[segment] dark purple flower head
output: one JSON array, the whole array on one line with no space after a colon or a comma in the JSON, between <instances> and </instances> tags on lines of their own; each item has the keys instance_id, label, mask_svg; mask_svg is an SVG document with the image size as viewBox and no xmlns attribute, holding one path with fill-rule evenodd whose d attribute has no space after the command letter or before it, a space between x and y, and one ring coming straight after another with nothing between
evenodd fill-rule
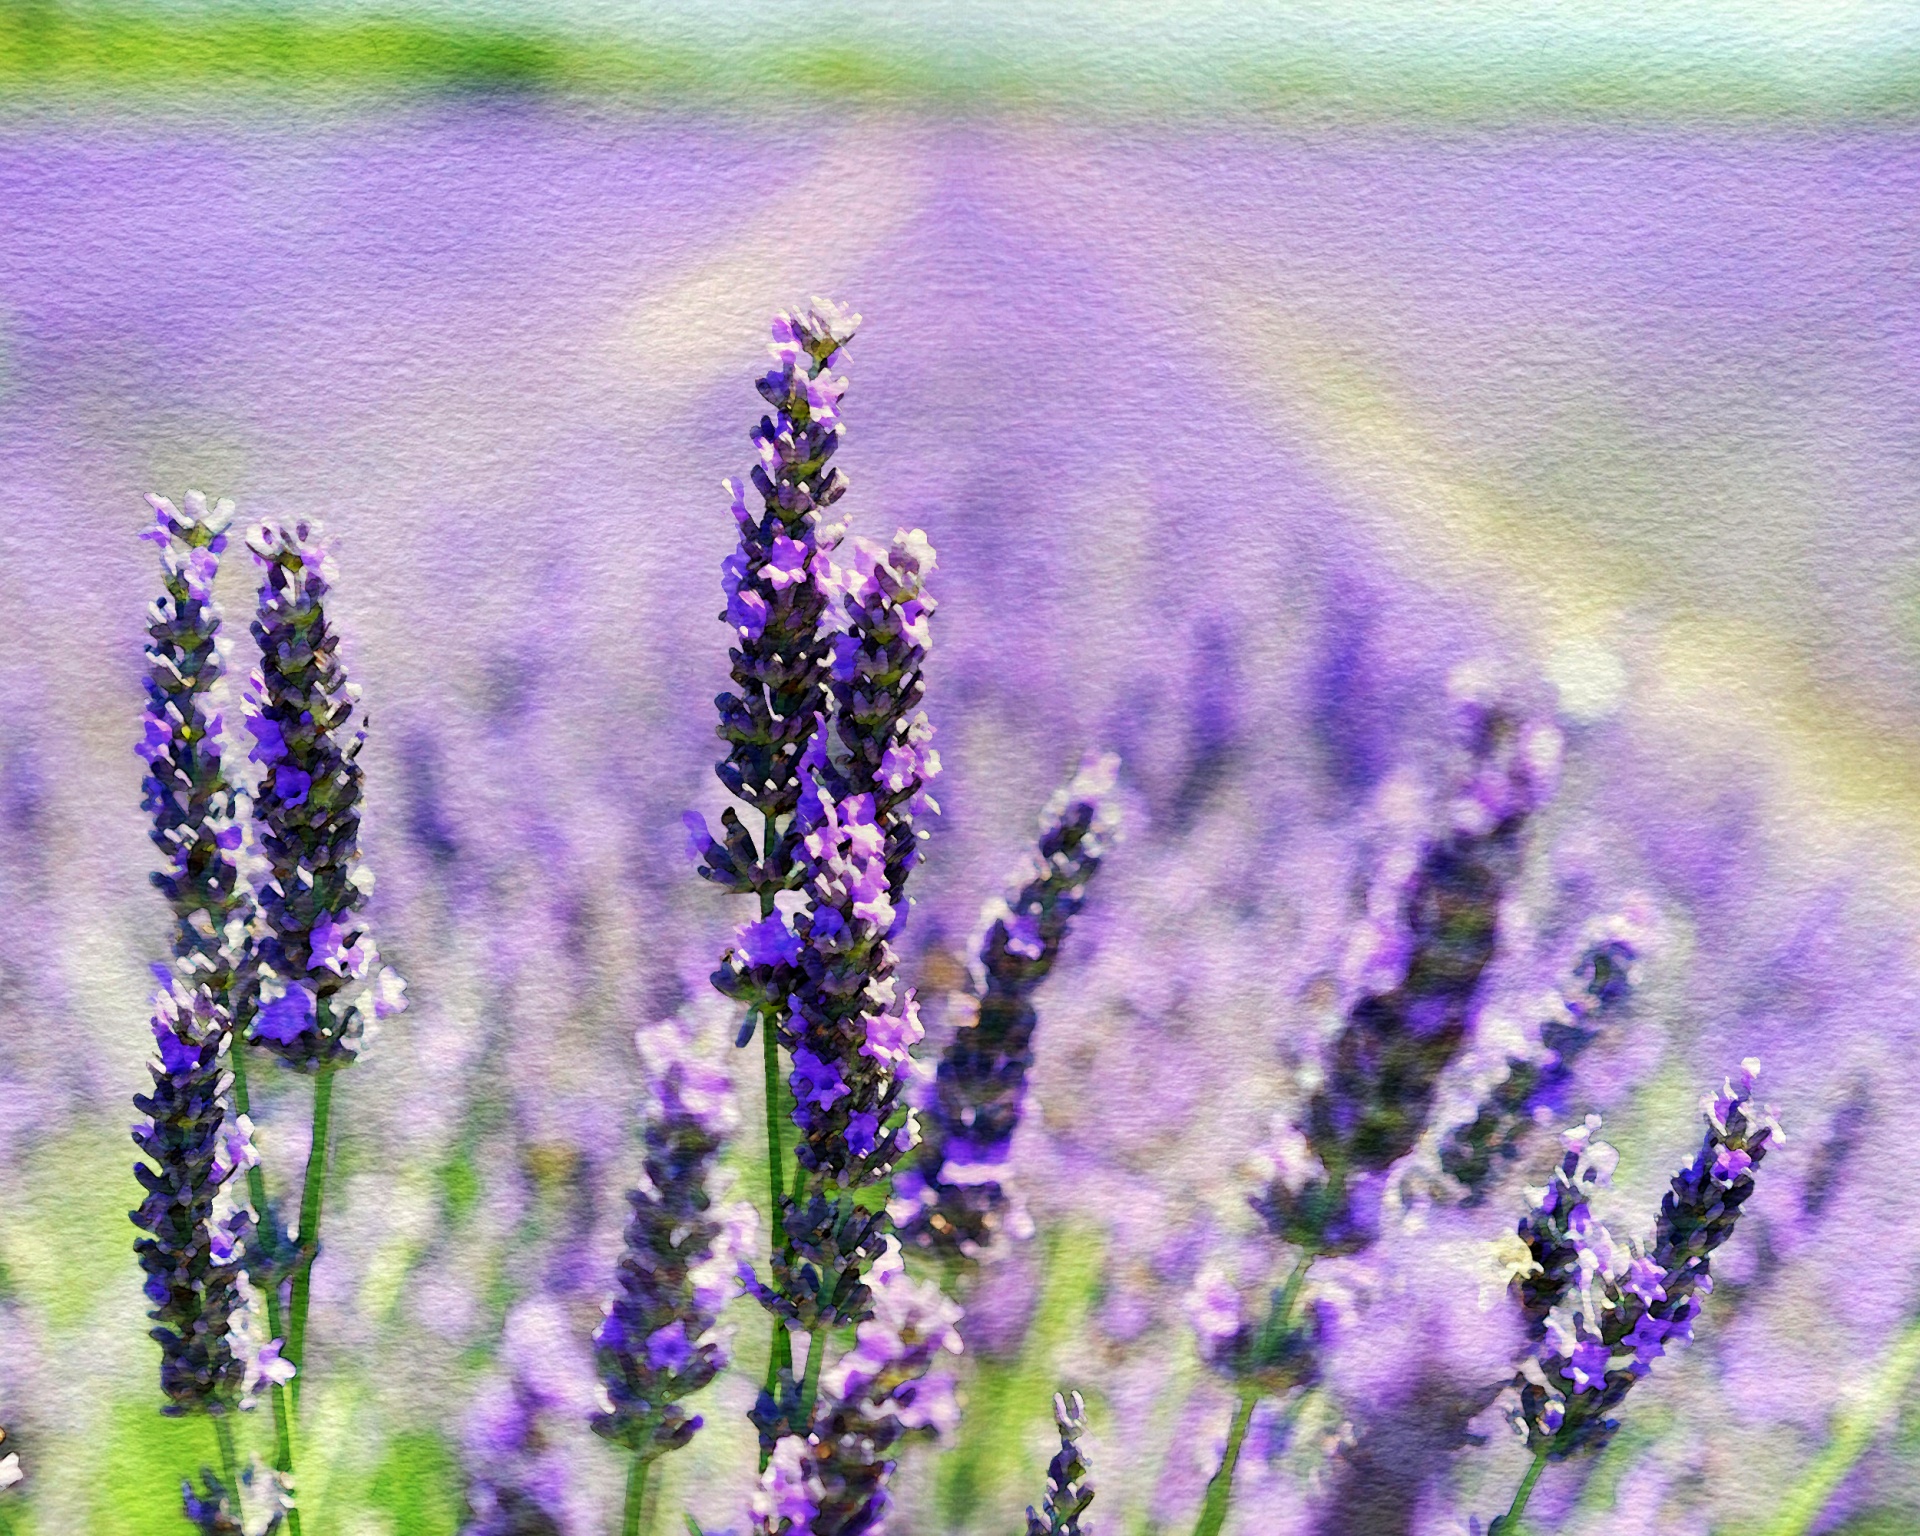
<instances>
[{"instance_id":1,"label":"dark purple flower head","mask_svg":"<svg viewBox=\"0 0 1920 1536\"><path fill-rule=\"evenodd\" d=\"M1567 975L1537 1029L1537 1048L1507 1058L1504 1076L1487 1091L1473 1120L1450 1131L1440 1143L1439 1164L1469 1204L1485 1199L1498 1167L1516 1159L1530 1130L1545 1116L1562 1114L1579 1057L1628 1009L1648 945L1649 919L1641 904L1637 902L1590 928Z\"/></svg>"},{"instance_id":2,"label":"dark purple flower head","mask_svg":"<svg viewBox=\"0 0 1920 1536\"><path fill-rule=\"evenodd\" d=\"M724 620L738 641L731 653L734 692L719 696L719 733L729 749L716 770L725 787L759 814L758 844L732 810L724 818L726 841L716 842L698 825L692 845L705 875L732 890L770 896L788 886L796 834L791 822L802 784L800 757L826 699L831 559L842 529L826 521L826 511L846 490L845 474L829 463L845 431L837 410L846 383L832 373L859 320L818 299L803 316L779 315L772 326L774 366L757 384L772 411L751 432L759 459L748 483L726 482L740 536L739 546L723 563ZM730 995L755 1004L782 996L781 984L743 956L734 955L714 980Z\"/></svg>"},{"instance_id":3,"label":"dark purple flower head","mask_svg":"<svg viewBox=\"0 0 1920 1536\"><path fill-rule=\"evenodd\" d=\"M631 1211L608 1312L595 1337L596 1358L608 1401L592 1419L596 1432L647 1460L687 1444L702 1422L683 1408L683 1400L706 1386L728 1361L725 1342L717 1330L719 1313L738 1289L737 1268L752 1246L754 1212L742 1203L713 1210L715 1163L736 1120L729 1083L697 1050L703 1035L692 1018L682 1017L645 1028L637 1036L649 1083L643 1182L629 1196Z\"/></svg>"},{"instance_id":4,"label":"dark purple flower head","mask_svg":"<svg viewBox=\"0 0 1920 1536\"><path fill-rule=\"evenodd\" d=\"M255 527L248 543L264 573L253 631L262 655L247 696L248 725L263 772L253 809L269 871L259 897L264 929L257 943L263 1005L252 1021L251 1038L299 1069L349 1061L361 1050L376 1019L403 1007L400 979L381 965L373 941L357 915L372 881L360 863L358 843L362 771L357 761L365 733L355 727L358 691L346 678L325 610L333 568L318 522L304 519Z\"/></svg>"},{"instance_id":5,"label":"dark purple flower head","mask_svg":"<svg viewBox=\"0 0 1920 1536\"><path fill-rule=\"evenodd\" d=\"M1389 1168L1412 1149L1426 1129L1440 1078L1459 1052L1473 1021L1482 977L1495 952L1502 903L1520 871L1528 821L1553 790L1561 743L1556 727L1489 699L1476 682L1456 680L1454 758L1434 825L1392 859L1370 897L1352 998L1302 1127L1319 1171L1296 1189L1273 1183L1254 1203L1278 1236L1315 1254L1353 1253L1376 1238L1380 1183Z\"/></svg>"},{"instance_id":6,"label":"dark purple flower head","mask_svg":"<svg viewBox=\"0 0 1920 1536\"><path fill-rule=\"evenodd\" d=\"M236 869L235 788L222 761L221 716L213 707L213 692L221 677L225 643L219 639L220 615L212 600L212 584L234 509L230 500L210 506L199 492L189 492L180 508L164 498L148 496L156 521L145 535L159 546L164 589L149 611L145 732L137 751L147 764L143 800L153 820L151 836L166 858L166 868L152 876L175 915L174 952L191 973L206 977L224 1006L245 947L245 932L252 913L252 900Z\"/></svg>"},{"instance_id":7,"label":"dark purple flower head","mask_svg":"<svg viewBox=\"0 0 1920 1536\"><path fill-rule=\"evenodd\" d=\"M1702 1101L1708 1125L1700 1152L1674 1179L1661 1209L1652 1244L1642 1254L1619 1246L1591 1216L1585 1197L1612 1172L1612 1150L1591 1139L1598 1117L1567 1137L1568 1155L1518 1230L1528 1256L1513 1285L1534 1344L1516 1380L1516 1418L1531 1448L1557 1460L1604 1445L1619 1425L1613 1412L1656 1359L1690 1340L1702 1300L1711 1290L1710 1255L1727 1240L1754 1185L1754 1171L1780 1133L1776 1122L1752 1098L1759 1062L1749 1059L1718 1095Z\"/></svg>"},{"instance_id":8,"label":"dark purple flower head","mask_svg":"<svg viewBox=\"0 0 1920 1536\"><path fill-rule=\"evenodd\" d=\"M182 1483L182 1508L186 1519L203 1536L274 1536L283 1529L290 1501L276 1474L256 1461L240 1473L239 1486L231 1488L211 1470L202 1470L199 1489L190 1482Z\"/></svg>"},{"instance_id":9,"label":"dark purple flower head","mask_svg":"<svg viewBox=\"0 0 1920 1536\"><path fill-rule=\"evenodd\" d=\"M1089 757L1043 812L1038 845L1015 874L1009 895L987 904L960 1024L939 1063L932 1095L922 1118L923 1140L910 1168L896 1182L890 1211L905 1242L951 1256L978 1257L1005 1232L1013 1215L1006 1162L1023 1110L1038 1017L1034 996L1051 971L1090 883L1117 837L1119 818L1113 792L1119 759L1110 754Z\"/></svg>"},{"instance_id":10,"label":"dark purple flower head","mask_svg":"<svg viewBox=\"0 0 1920 1536\"><path fill-rule=\"evenodd\" d=\"M144 1234L134 1245L146 1278L153 1337L161 1346L161 1385L170 1415L198 1410L224 1412L238 1406L246 1385L247 1359L244 1348L236 1353L233 1332L242 1304L242 1268L238 1256L251 1218L222 1197L225 1185L244 1160L231 1138L224 1098L228 1080L220 1061L231 1029L225 1007L206 980L171 979L155 995L152 1025L160 1060L150 1066L153 1088L133 1102L148 1119L134 1130L135 1143L150 1161L134 1165L146 1196L131 1218Z\"/></svg>"},{"instance_id":11,"label":"dark purple flower head","mask_svg":"<svg viewBox=\"0 0 1920 1536\"><path fill-rule=\"evenodd\" d=\"M1027 1513L1027 1536L1083 1536L1080 1518L1095 1499L1089 1466L1079 1442L1086 1430L1084 1401L1078 1392L1073 1393L1070 1402L1060 1394L1054 1395L1054 1413L1061 1444L1048 1469L1048 1489L1042 1514L1029 1505Z\"/></svg>"}]
</instances>

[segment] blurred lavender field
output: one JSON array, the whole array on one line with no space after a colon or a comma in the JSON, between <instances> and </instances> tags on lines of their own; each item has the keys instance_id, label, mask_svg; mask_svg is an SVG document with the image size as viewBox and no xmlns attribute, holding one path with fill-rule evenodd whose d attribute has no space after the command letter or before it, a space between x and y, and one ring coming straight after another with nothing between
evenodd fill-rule
<instances>
[{"instance_id":1,"label":"blurred lavender field","mask_svg":"<svg viewBox=\"0 0 1920 1536\"><path fill-rule=\"evenodd\" d=\"M146 963L166 950L134 758L150 565L141 492L231 494L244 517L314 512L337 533L337 622L371 715L366 843L382 945L414 998L342 1085L338 1192L317 1285L303 1494L313 1534L454 1531L473 1407L514 1352L577 1393L635 1172L636 1026L699 996L738 912L691 875L679 813L720 810L710 699L726 681L717 569L734 536L718 480L744 467L765 315L817 291L863 312L846 407L854 532L923 526L941 556L929 703L947 766L905 968L929 998L958 982L977 916L1083 750L1117 749L1128 826L1044 996L1033 1108L1015 1150L1036 1237L988 1273L969 1311L968 1417L951 1449L902 1468L901 1530L1011 1531L1054 1445L1046 1400L1063 1381L1088 1394L1103 1533L1190 1529L1233 1402L1197 1359L1180 1300L1202 1261L1253 1231L1251 1157L1325 1017L1363 851L1351 830L1393 771L1433 760L1451 670L1470 662L1558 700L1568 764L1489 980L1488 1017L1524 1011L1586 917L1643 897L1659 939L1631 1018L1584 1062L1574 1105L1607 1115L1628 1225L1697 1142L1696 1098L1745 1055L1761 1056L1788 1140L1770 1162L1695 1346L1648 1381L1603 1460L1542 1485L1538 1517L1566 1533L1757 1531L1868 1388L1920 1302L1920 1206L1898 1153L1920 1135L1920 535L1920 133L1908 129L1147 127L865 111L743 118L480 102L342 115L11 120L0 139L0 887L0 1407L37 1476L23 1532L164 1530L205 1428L158 1418L130 1226L130 1097L144 1080ZM1532 1165L1486 1205L1391 1233L1364 1275L1319 1421L1251 1439L1230 1531L1451 1533L1503 1506L1526 1458L1499 1438L1463 1454L1425 1425L1450 1389L1504 1376L1513 1343L1484 1250L1513 1224ZM750 1481L758 1315L741 1303L741 1361L667 1485L705 1523L735 1519ZM1862 1462L1833 1505L1862 1532L1920 1524L1920 1442L1907 1415ZM582 1424L553 1450L574 1470L579 1532L611 1529L621 1470ZM298 1164L263 1086L264 1152ZM249 611L238 559L221 580L229 616Z\"/></svg>"}]
</instances>

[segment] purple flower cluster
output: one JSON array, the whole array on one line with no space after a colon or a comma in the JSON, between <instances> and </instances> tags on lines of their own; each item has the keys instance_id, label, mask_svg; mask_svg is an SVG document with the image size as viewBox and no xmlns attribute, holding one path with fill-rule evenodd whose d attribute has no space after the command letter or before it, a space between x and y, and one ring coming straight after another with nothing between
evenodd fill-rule
<instances>
[{"instance_id":1,"label":"purple flower cluster","mask_svg":"<svg viewBox=\"0 0 1920 1536\"><path fill-rule=\"evenodd\" d=\"M1527 824L1555 787L1561 744L1557 729L1464 689L1458 699L1455 785L1440 827L1420 840L1370 895L1368 919L1359 935L1356 991L1304 1117L1302 1146L1254 1203L1276 1235L1312 1254L1352 1254L1375 1240L1388 1169L1414 1147L1426 1128L1439 1080L1467 1038L1483 973L1495 952L1502 903L1519 874Z\"/></svg>"},{"instance_id":2,"label":"purple flower cluster","mask_svg":"<svg viewBox=\"0 0 1920 1536\"><path fill-rule=\"evenodd\" d=\"M246 726L256 742L250 754L263 772L254 800L260 847L271 867L259 897L264 926L256 946L261 968L258 1007L251 1020L251 1039L302 1071L351 1060L362 1048L374 1020L401 1010L402 983L381 965L370 935L356 916L371 882L359 865L358 839L362 772L357 761L365 733L351 730L359 690L346 679L324 608L333 571L318 523L300 519L255 527L248 542L264 574L253 631L262 657L248 692Z\"/></svg>"},{"instance_id":3,"label":"purple flower cluster","mask_svg":"<svg viewBox=\"0 0 1920 1536\"><path fill-rule=\"evenodd\" d=\"M750 510L746 485L727 480L740 545L723 563L724 614L738 642L730 651L734 691L718 697L719 733L729 750L715 771L728 790L761 815L760 846L731 807L721 815L724 842L715 842L696 813L687 813L692 850L704 876L734 891L760 895L762 924L772 916L774 895L791 887L798 832L792 819L802 790L801 760L823 705L830 661L831 558L844 526L825 522L826 511L847 490L846 476L830 462L845 432L837 410L847 382L835 373L860 319L817 299L805 316L776 316L772 329L773 367L756 383L772 409L751 433L760 461L749 478L761 506ZM794 964L798 951L782 922L743 934L714 980L723 992L753 1004L741 1037L744 1045L761 1008L781 1009L785 995L783 967Z\"/></svg>"},{"instance_id":4,"label":"purple flower cluster","mask_svg":"<svg viewBox=\"0 0 1920 1536\"><path fill-rule=\"evenodd\" d=\"M207 983L190 984L157 966L163 984L154 999L153 1029L159 1059L150 1066L153 1090L135 1098L136 1107L150 1119L134 1129L134 1142L152 1162L134 1165L146 1196L131 1219L147 1236L136 1242L154 1327L151 1332L161 1349L161 1385L170 1415L199 1410L222 1414L237 1407L247 1383L248 1361L233 1349L235 1315L241 1308L242 1261L239 1252L250 1225L250 1212L229 1204L217 1211L223 1186L245 1165L245 1121L229 1126L223 1100L229 1082L221 1060L230 1034L230 1017Z\"/></svg>"},{"instance_id":5,"label":"purple flower cluster","mask_svg":"<svg viewBox=\"0 0 1920 1536\"><path fill-rule=\"evenodd\" d=\"M551 1295L539 1295L513 1306L506 1317L499 1352L506 1371L489 1379L477 1395L468 1414L464 1439L474 1469L467 1495L472 1514L462 1536L555 1536L585 1528L590 1522L581 1504L574 1467L551 1431L553 1419L581 1420L594 1413L600 1393L592 1362L565 1306Z\"/></svg>"},{"instance_id":6,"label":"purple flower cluster","mask_svg":"<svg viewBox=\"0 0 1920 1536\"><path fill-rule=\"evenodd\" d=\"M890 1502L887 1486L901 1445L912 1437L946 1433L959 1422L951 1375L932 1370L941 1352L960 1353L959 1309L933 1286L907 1277L896 1241L888 1239L870 1269L871 1313L857 1328L854 1346L820 1376L820 1396L806 1432L779 1437L753 1502L755 1529L764 1536L805 1532L813 1536L858 1536L881 1532Z\"/></svg>"},{"instance_id":7,"label":"purple flower cluster","mask_svg":"<svg viewBox=\"0 0 1920 1536\"><path fill-rule=\"evenodd\" d=\"M1534 1345L1514 1384L1519 1400L1517 1418L1534 1453L1555 1461L1603 1445L1618 1427L1612 1413L1658 1357L1689 1341L1703 1298L1711 1291L1710 1256L1731 1236L1742 1206L1754 1190L1754 1171L1780 1133L1776 1122L1752 1099L1759 1063L1750 1059L1719 1094L1702 1101L1708 1124L1700 1153L1671 1181L1650 1247L1644 1252L1616 1242L1590 1212L1589 1195L1609 1179L1618 1156L1594 1138L1598 1116L1566 1136L1567 1156L1517 1230L1528 1256L1513 1284Z\"/></svg>"},{"instance_id":8,"label":"purple flower cluster","mask_svg":"<svg viewBox=\"0 0 1920 1536\"><path fill-rule=\"evenodd\" d=\"M629 1195L631 1214L615 1276L616 1290L594 1341L607 1404L592 1418L595 1431L646 1461L687 1444L703 1420L683 1409L681 1400L705 1387L727 1364L727 1346L716 1330L720 1311L738 1291L738 1269L753 1247L754 1216L750 1207L737 1203L713 1210L714 1165L736 1121L731 1089L725 1075L689 1050L697 1037L688 1020L679 1019L639 1031L651 1102L645 1119L644 1179Z\"/></svg>"},{"instance_id":9,"label":"purple flower cluster","mask_svg":"<svg viewBox=\"0 0 1920 1536\"><path fill-rule=\"evenodd\" d=\"M1062 943L1117 832L1118 812L1112 793L1119 760L1111 754L1089 758L1043 813L1038 847L1018 873L1013 895L987 904L959 1027L941 1056L931 1097L921 1117L922 1141L912 1165L896 1176L889 1211L904 1241L946 1256L979 1257L1019 1215L1007 1186L1012 1138L1021 1120L1038 1016L1033 998L1056 962Z\"/></svg>"},{"instance_id":10,"label":"purple flower cluster","mask_svg":"<svg viewBox=\"0 0 1920 1536\"><path fill-rule=\"evenodd\" d=\"M1552 1014L1538 1023L1538 1051L1508 1057L1505 1076L1488 1091L1473 1121L1450 1131L1439 1146L1439 1163L1470 1204L1483 1201L1497 1167L1515 1160L1529 1131L1546 1118L1562 1112L1577 1061L1631 1002L1646 944L1645 927L1626 912L1607 919L1581 951L1558 993Z\"/></svg>"},{"instance_id":11,"label":"purple flower cluster","mask_svg":"<svg viewBox=\"0 0 1920 1536\"><path fill-rule=\"evenodd\" d=\"M1087 1460L1078 1442L1086 1430L1084 1400L1076 1390L1069 1403L1060 1393L1054 1396L1054 1411L1061 1444L1048 1469L1048 1490L1042 1514L1029 1505L1027 1513L1027 1536L1083 1536L1080 1518L1095 1499Z\"/></svg>"},{"instance_id":12,"label":"purple flower cluster","mask_svg":"<svg viewBox=\"0 0 1920 1536\"><path fill-rule=\"evenodd\" d=\"M174 952L191 978L204 978L222 1005L228 1004L235 971L245 951L245 929L251 917L251 895L236 871L243 830L235 818L235 788L222 762L222 720L210 696L221 675L228 643L219 638L221 618L212 591L234 509L227 499L209 507L203 494L189 491L181 508L159 496L148 496L156 521L142 536L158 545L162 562L163 592L150 608L144 734L137 751L147 764L143 802L153 821L151 836L166 859L166 868L151 875L175 915Z\"/></svg>"}]
</instances>

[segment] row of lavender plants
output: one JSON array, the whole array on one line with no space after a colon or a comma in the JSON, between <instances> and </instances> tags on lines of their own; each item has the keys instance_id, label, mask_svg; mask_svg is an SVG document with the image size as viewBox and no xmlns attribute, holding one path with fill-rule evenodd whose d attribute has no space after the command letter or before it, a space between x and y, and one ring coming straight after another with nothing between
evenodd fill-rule
<instances>
[{"instance_id":1,"label":"row of lavender plants","mask_svg":"<svg viewBox=\"0 0 1920 1536\"><path fill-rule=\"evenodd\" d=\"M759 1482L741 1521L758 1536L847 1536L886 1529L892 1476L908 1447L952 1433L961 1416L962 1303L1031 1226L1009 1173L1037 1043L1037 998L1118 835L1115 758L1091 756L1042 815L1040 838L1007 892L989 902L937 1061L916 1054L926 1034L899 950L941 764L924 704L936 557L923 532L901 530L887 546L845 535L841 366L859 318L819 300L775 321L750 477L727 485L740 540L722 568L732 690L719 696L720 780L734 800L717 829L688 813L690 853L701 877L752 904L711 978L734 1009L736 1048L759 1050L766 1109L764 1207L724 1198L720 1162L738 1127L731 1074L694 1009L641 1027L643 1166L594 1347L602 1391L590 1423L627 1468L622 1533L675 1528L653 1471L703 1427L691 1402L731 1364L724 1309L745 1294L766 1314L769 1358L750 1417L759 1439ZM1777 1126L1756 1099L1751 1059L1707 1101L1700 1152L1676 1174L1646 1237L1614 1238L1592 1211L1618 1160L1578 1101L1580 1056L1624 1017L1648 956L1646 913L1595 914L1557 992L1459 1125L1443 1124L1435 1103L1464 1062L1532 829L1557 782L1562 741L1551 720L1483 687L1461 687L1447 771L1419 815L1403 818L1357 916L1334 1023L1302 1082L1302 1111L1276 1117L1252 1203L1265 1237L1249 1264L1203 1266L1186 1300L1200 1356L1236 1393L1194 1536L1227 1526L1240 1454L1262 1403L1287 1420L1326 1387L1322 1367L1347 1315L1314 1279L1315 1266L1365 1255L1411 1207L1485 1203L1548 1127L1568 1124L1502 1255L1527 1347L1508 1382L1488 1382L1475 1405L1500 1405L1531 1457L1505 1508L1476 1529L1513 1536L1546 1469L1604 1446L1634 1385L1689 1338ZM174 922L171 960L155 966L153 1088L137 1100L142 1202L134 1214L166 1414L205 1416L216 1460L182 1485L185 1518L203 1533L301 1532L299 1401L334 1126L332 1086L404 1000L360 913L371 885L359 855L361 714L326 612L333 567L313 521L260 524L246 538L262 577L252 634L259 656L240 702L248 768L236 771L215 581L234 509L189 494L181 505L151 497L165 584L150 621L145 793ZM541 1404L531 1392L514 1398L470 1487L470 1536L557 1532L567 1491L518 1460ZM1092 1498L1085 1401L1065 1383L1054 1404L1059 1444L1028 1533L1080 1533ZM266 1069L311 1081L310 1141L303 1168L269 1169L253 1142L248 1080ZM263 1398L271 1421L262 1453L235 1431ZM23 1477L12 1453L0 1459L0 1489Z\"/></svg>"}]
</instances>

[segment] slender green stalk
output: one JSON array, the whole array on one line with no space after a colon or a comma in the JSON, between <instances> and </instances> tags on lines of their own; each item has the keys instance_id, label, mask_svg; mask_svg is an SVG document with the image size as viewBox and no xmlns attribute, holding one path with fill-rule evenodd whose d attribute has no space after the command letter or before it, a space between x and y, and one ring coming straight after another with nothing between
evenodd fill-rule
<instances>
[{"instance_id":1,"label":"slender green stalk","mask_svg":"<svg viewBox=\"0 0 1920 1536\"><path fill-rule=\"evenodd\" d=\"M759 1024L763 1045L770 1214L770 1252L776 1259L787 1246L782 1209L785 1159L782 1126L782 1076L776 1024L771 1011L761 1007ZM773 1318L765 1388L770 1395L776 1393L780 1372L792 1370L792 1343L785 1321ZM765 813L762 835L762 858L770 858L778 837L773 813ZM761 916L763 920L775 911L774 892L764 889L760 894ZM759 1466L764 1472L770 1456L763 1448Z\"/></svg>"},{"instance_id":2,"label":"slender green stalk","mask_svg":"<svg viewBox=\"0 0 1920 1536\"><path fill-rule=\"evenodd\" d=\"M331 1149L331 1112L333 1081L339 1065L329 1061L318 1068L315 1075L311 1145L303 1184L297 1257L290 1288L287 1346L283 1354L297 1369L291 1384L293 1410L297 1412L305 1365L304 1344L313 1265L317 1257L327 1168Z\"/></svg>"},{"instance_id":3,"label":"slender green stalk","mask_svg":"<svg viewBox=\"0 0 1920 1536\"><path fill-rule=\"evenodd\" d=\"M811 1332L800 1402L800 1418L802 1425L810 1425L817 1396L819 1380L826 1350L827 1326L823 1323L817 1323Z\"/></svg>"},{"instance_id":4,"label":"slender green stalk","mask_svg":"<svg viewBox=\"0 0 1920 1536\"><path fill-rule=\"evenodd\" d=\"M237 1504L239 1496L239 1471L232 1427L224 1413L217 1412L211 1415L224 1475Z\"/></svg>"},{"instance_id":5,"label":"slender green stalk","mask_svg":"<svg viewBox=\"0 0 1920 1536\"><path fill-rule=\"evenodd\" d=\"M1763 1528L1763 1536L1804 1536L1824 1512L1834 1492L1898 1410L1899 1404L1920 1366L1920 1318L1910 1322L1886 1357L1867 1392L1853 1405L1836 1411L1832 1421L1832 1438L1826 1449L1817 1457L1798 1486L1783 1501L1772 1522Z\"/></svg>"},{"instance_id":6,"label":"slender green stalk","mask_svg":"<svg viewBox=\"0 0 1920 1536\"><path fill-rule=\"evenodd\" d=\"M1241 1393L1221 1463L1207 1490L1200 1517L1195 1529L1195 1536L1217 1536L1224 1524L1230 1504L1232 1479L1253 1412L1261 1396L1258 1388L1250 1383Z\"/></svg>"},{"instance_id":7,"label":"slender green stalk","mask_svg":"<svg viewBox=\"0 0 1920 1536\"><path fill-rule=\"evenodd\" d=\"M275 1468L291 1477L294 1470L292 1419L285 1385L275 1381L270 1388L270 1401L276 1440ZM233 1096L237 1115L251 1115L244 1042L236 1024L236 1032L229 1050L229 1063L233 1078ZM264 1297L269 1338L284 1339L279 1283L261 1286ZM248 1189L251 1203L259 1221L268 1220L264 1169L256 1162L247 1169ZM290 1536L299 1536L298 1514L290 1511L288 1519Z\"/></svg>"},{"instance_id":8,"label":"slender green stalk","mask_svg":"<svg viewBox=\"0 0 1920 1536\"><path fill-rule=\"evenodd\" d=\"M1240 1450L1253 1412L1263 1394L1256 1383L1248 1382L1242 1392L1222 1460L1207 1490L1195 1536L1217 1536L1224 1523L1230 1503L1233 1478ZM1263 1354L1290 1325L1292 1314L1308 1273L1318 1254L1303 1252L1273 1303L1257 1344Z\"/></svg>"},{"instance_id":9,"label":"slender green stalk","mask_svg":"<svg viewBox=\"0 0 1920 1536\"><path fill-rule=\"evenodd\" d=\"M1521 1520L1532 1492L1546 1464L1546 1450L1537 1451L1528 1470L1517 1489L1508 1511L1494 1521L1488 1536L1517 1536L1521 1529Z\"/></svg>"},{"instance_id":10,"label":"slender green stalk","mask_svg":"<svg viewBox=\"0 0 1920 1536\"><path fill-rule=\"evenodd\" d=\"M622 1536L641 1536L650 1526L646 1509L649 1470L652 1459L635 1456L630 1466L626 1489L622 1523Z\"/></svg>"}]
</instances>

